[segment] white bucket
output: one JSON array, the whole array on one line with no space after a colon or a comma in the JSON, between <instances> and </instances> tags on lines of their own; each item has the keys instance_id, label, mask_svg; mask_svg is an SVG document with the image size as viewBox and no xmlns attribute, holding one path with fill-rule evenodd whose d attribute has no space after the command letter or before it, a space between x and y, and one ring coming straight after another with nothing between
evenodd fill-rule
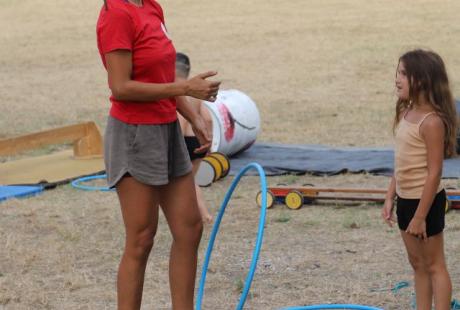
<instances>
[{"instance_id":1,"label":"white bucket","mask_svg":"<svg viewBox=\"0 0 460 310\"><path fill-rule=\"evenodd\" d=\"M260 116L255 103L246 95L242 92L234 89L225 90L219 91L215 102L204 102L206 106L209 110L212 116L213 122L213 139L211 148L211 152L220 152L228 156L241 152L250 147L255 141L260 128Z\"/></svg>"}]
</instances>

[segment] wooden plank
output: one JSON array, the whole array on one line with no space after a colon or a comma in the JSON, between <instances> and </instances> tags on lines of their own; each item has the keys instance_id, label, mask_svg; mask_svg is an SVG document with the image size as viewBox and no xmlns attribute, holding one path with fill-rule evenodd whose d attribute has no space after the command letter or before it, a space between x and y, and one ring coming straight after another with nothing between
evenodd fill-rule
<instances>
[{"instance_id":1,"label":"wooden plank","mask_svg":"<svg viewBox=\"0 0 460 310\"><path fill-rule=\"evenodd\" d=\"M357 201L365 201L380 202L384 202L386 198L382 197L378 197L362 196L363 197L357 196L324 196L320 195L313 198L316 200L338 200Z\"/></svg>"},{"instance_id":2,"label":"wooden plank","mask_svg":"<svg viewBox=\"0 0 460 310\"><path fill-rule=\"evenodd\" d=\"M103 158L94 158L82 160L76 159L73 154L71 149L63 151L57 152L47 155L30 157L12 161L5 162L0 164L0 184L5 185L30 184L37 184L43 182L54 183L86 175L94 174L103 171L105 168Z\"/></svg>"},{"instance_id":3,"label":"wooden plank","mask_svg":"<svg viewBox=\"0 0 460 310\"><path fill-rule=\"evenodd\" d=\"M387 194L387 189L365 188L346 188L314 187L270 187L269 189L272 193L276 195L276 193L281 193L285 194L292 190L296 190L305 194L306 195L311 195L314 193L343 193L366 194ZM446 192L448 196L460 195L460 190L447 190Z\"/></svg>"},{"instance_id":4,"label":"wooden plank","mask_svg":"<svg viewBox=\"0 0 460 310\"><path fill-rule=\"evenodd\" d=\"M94 122L86 122L88 123L83 123L40 132L17 137L0 140L0 156L11 156L19 154L22 152L35 149L49 145L69 142L73 142L74 152L74 156L77 158L92 157L101 157L103 152L102 142L102 138Z\"/></svg>"}]
</instances>

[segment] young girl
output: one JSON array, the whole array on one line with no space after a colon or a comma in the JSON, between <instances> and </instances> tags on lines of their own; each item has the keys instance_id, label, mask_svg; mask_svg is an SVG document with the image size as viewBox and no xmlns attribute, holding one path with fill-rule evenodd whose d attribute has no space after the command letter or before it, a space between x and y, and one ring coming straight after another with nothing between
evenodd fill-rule
<instances>
[{"instance_id":1,"label":"young girl","mask_svg":"<svg viewBox=\"0 0 460 310\"><path fill-rule=\"evenodd\" d=\"M170 254L169 277L173 309L193 309L193 300L198 248L202 231L202 224L197 202L191 164L177 118L176 109L191 123L200 145L195 152L206 152L211 145L204 121L194 106L182 99L184 95L214 102L220 83L206 80L217 73L208 72L180 82L175 82L175 50L166 30L162 9L155 0L106 0L100 13L97 25L97 42L102 61L107 70L112 103L104 140L105 161L109 187L116 187L126 232L125 247L119 267L117 280L118 308L127 310L140 309L146 264L151 250L158 223L159 205L161 207L173 236L173 241Z\"/></svg>"},{"instance_id":2,"label":"young girl","mask_svg":"<svg viewBox=\"0 0 460 310\"><path fill-rule=\"evenodd\" d=\"M399 60L395 81L397 97L396 112L394 124L395 138L395 173L391 180L382 212L383 219L391 226L393 219L394 198L396 198L398 224L408 255L408 259L414 271L417 310L431 310L433 298L436 310L449 310L450 306L452 286L445 262L443 236L446 199L446 194L440 183L442 172L443 158L455 155L457 120L454 102L450 89L445 66L439 55L431 51L415 50L406 53Z\"/></svg>"}]
</instances>

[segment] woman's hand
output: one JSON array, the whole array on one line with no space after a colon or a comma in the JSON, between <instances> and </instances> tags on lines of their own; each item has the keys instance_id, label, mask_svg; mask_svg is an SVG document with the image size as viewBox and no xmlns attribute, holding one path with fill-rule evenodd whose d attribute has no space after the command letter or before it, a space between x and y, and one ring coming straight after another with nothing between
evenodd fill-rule
<instances>
[{"instance_id":1,"label":"woman's hand","mask_svg":"<svg viewBox=\"0 0 460 310\"><path fill-rule=\"evenodd\" d=\"M200 147L195 149L194 152L197 153L204 153L208 151L210 149L211 145L211 136L207 129L206 123L201 115L199 115L193 119L191 123L192 129L200 144Z\"/></svg>"},{"instance_id":2,"label":"woman's hand","mask_svg":"<svg viewBox=\"0 0 460 310\"><path fill-rule=\"evenodd\" d=\"M414 216L410 222L406 230L406 233L410 234L425 241L427 240L426 226L426 222L424 218L420 218Z\"/></svg>"},{"instance_id":3,"label":"woman's hand","mask_svg":"<svg viewBox=\"0 0 460 310\"><path fill-rule=\"evenodd\" d=\"M391 228L395 222L394 213L393 214L394 206L394 201L391 199L386 199L383 207L381 213L382 218Z\"/></svg>"},{"instance_id":4,"label":"woman's hand","mask_svg":"<svg viewBox=\"0 0 460 310\"><path fill-rule=\"evenodd\" d=\"M214 102L216 98L219 87L221 83L220 81L208 81L207 78L214 76L218 73L214 71L209 71L204 73L203 73L193 77L187 81L187 90L185 95L204 100Z\"/></svg>"}]
</instances>

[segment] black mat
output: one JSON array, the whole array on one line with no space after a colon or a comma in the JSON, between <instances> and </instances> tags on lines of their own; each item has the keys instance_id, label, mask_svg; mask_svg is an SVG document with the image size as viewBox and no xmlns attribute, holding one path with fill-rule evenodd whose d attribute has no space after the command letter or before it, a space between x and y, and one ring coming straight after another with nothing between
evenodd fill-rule
<instances>
[{"instance_id":1,"label":"black mat","mask_svg":"<svg viewBox=\"0 0 460 310\"><path fill-rule=\"evenodd\" d=\"M231 166L230 175L236 175L240 169L250 162L257 162L263 166L266 174L270 176L288 174L303 174L307 173L315 175L335 175L343 173L369 173L377 175L391 175L393 171L394 154L392 149L388 148L362 148L348 147L338 148L316 145L287 145L271 143L257 143L241 154L231 158ZM460 157L452 159L444 160L443 178L460 178ZM252 171L247 173L254 175L258 172Z\"/></svg>"}]
</instances>

